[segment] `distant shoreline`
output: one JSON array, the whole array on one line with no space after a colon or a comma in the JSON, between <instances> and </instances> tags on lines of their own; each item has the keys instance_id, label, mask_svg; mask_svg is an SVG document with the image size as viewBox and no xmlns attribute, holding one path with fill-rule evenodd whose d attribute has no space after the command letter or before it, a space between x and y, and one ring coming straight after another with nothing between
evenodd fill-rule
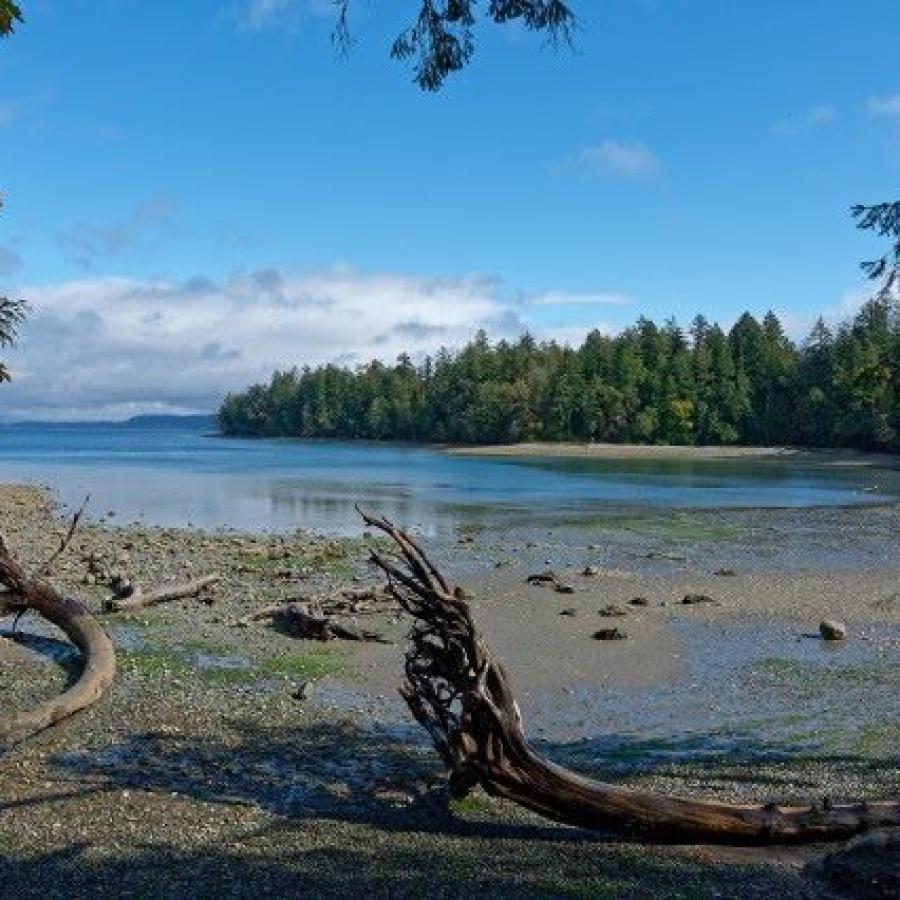
<instances>
[{"instance_id":1,"label":"distant shoreline","mask_svg":"<svg viewBox=\"0 0 900 900\"><path fill-rule=\"evenodd\" d=\"M848 449L811 449L791 447L658 445L595 443L572 443L534 442L503 445L467 446L443 445L442 450L455 455L501 457L539 457L580 458L604 460L760 460L789 459L827 465L887 468L900 468L900 456L881 453L869 453Z\"/></svg>"}]
</instances>

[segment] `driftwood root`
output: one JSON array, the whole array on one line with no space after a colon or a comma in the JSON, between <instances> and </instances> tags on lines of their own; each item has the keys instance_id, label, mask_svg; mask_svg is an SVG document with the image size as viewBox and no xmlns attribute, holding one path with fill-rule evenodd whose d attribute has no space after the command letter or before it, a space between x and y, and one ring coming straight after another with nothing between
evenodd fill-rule
<instances>
[{"instance_id":1,"label":"driftwood root","mask_svg":"<svg viewBox=\"0 0 900 900\"><path fill-rule=\"evenodd\" d=\"M411 536L386 519L370 516L359 510L367 525L388 534L399 552L392 558L372 550L371 559L386 575L389 589L413 619L401 693L416 720L426 729L449 772L451 790L460 796L479 784L490 795L505 798L555 821L582 827L631 832L646 840L732 844L772 844L842 840L871 828L900 825L900 802L894 801L833 805L827 801L809 806L765 805L738 805L661 796L591 780L542 758L528 743L508 674L480 635L463 591L451 587Z\"/></svg>"}]
</instances>

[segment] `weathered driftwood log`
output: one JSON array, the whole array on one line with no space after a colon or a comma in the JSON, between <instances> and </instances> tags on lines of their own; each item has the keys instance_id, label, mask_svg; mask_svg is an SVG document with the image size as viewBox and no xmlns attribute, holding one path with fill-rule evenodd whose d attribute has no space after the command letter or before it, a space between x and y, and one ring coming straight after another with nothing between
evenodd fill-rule
<instances>
[{"instance_id":1,"label":"weathered driftwood log","mask_svg":"<svg viewBox=\"0 0 900 900\"><path fill-rule=\"evenodd\" d=\"M113 595L104 602L104 612L111 612L133 611L175 600L199 596L208 588L217 582L221 577L217 574L212 574L188 582L171 585L151 591L144 591L140 588L129 585L126 589Z\"/></svg>"},{"instance_id":2,"label":"weathered driftwood log","mask_svg":"<svg viewBox=\"0 0 900 900\"><path fill-rule=\"evenodd\" d=\"M362 514L367 524L390 535L400 552L398 561L372 550L371 559L387 576L389 588L413 619L405 665L406 680L400 690L416 720L426 729L449 771L451 791L461 796L478 784L490 795L506 798L553 820L581 827L632 832L651 840L748 844L789 843L839 840L873 827L900 825L900 802L833 805L826 801L808 806L738 805L661 796L590 780L542 758L527 742L519 710L507 674L480 635L462 591L451 588L414 540L387 520Z\"/></svg>"},{"instance_id":3,"label":"weathered driftwood log","mask_svg":"<svg viewBox=\"0 0 900 900\"><path fill-rule=\"evenodd\" d=\"M374 642L391 644L392 641L375 632L340 623L324 614L320 608L303 603L287 603L268 606L239 620L238 625L246 625L253 621L271 619L274 627L283 633L296 638L324 641L340 639L345 640Z\"/></svg>"},{"instance_id":4,"label":"weathered driftwood log","mask_svg":"<svg viewBox=\"0 0 900 900\"><path fill-rule=\"evenodd\" d=\"M78 680L63 693L30 710L0 718L0 741L18 740L43 730L93 704L111 684L115 671L115 655L113 645L99 623L81 603L74 599L62 596L50 583L38 576L30 576L13 554L0 534L0 583L3 587L2 604L5 612L18 614L31 610L60 628L81 652L84 658L84 665ZM46 563L37 571L44 572L49 567Z\"/></svg>"}]
</instances>

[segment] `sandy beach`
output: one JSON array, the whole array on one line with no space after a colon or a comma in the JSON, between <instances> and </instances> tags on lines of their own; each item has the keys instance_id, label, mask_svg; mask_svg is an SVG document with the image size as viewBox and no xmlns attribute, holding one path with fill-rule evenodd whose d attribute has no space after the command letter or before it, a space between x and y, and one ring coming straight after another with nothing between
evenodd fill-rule
<instances>
[{"instance_id":1,"label":"sandy beach","mask_svg":"<svg viewBox=\"0 0 900 900\"><path fill-rule=\"evenodd\" d=\"M603 460L680 460L684 461L737 460L783 460L788 459L822 465L854 466L897 469L900 465L900 459L896 455L839 449L812 449L788 447L726 446L706 446L590 443L586 444L535 442L497 445L473 446L448 446L444 449L451 454L496 457L581 458Z\"/></svg>"},{"instance_id":2,"label":"sandy beach","mask_svg":"<svg viewBox=\"0 0 900 900\"><path fill-rule=\"evenodd\" d=\"M643 846L556 825L477 794L443 812L430 797L442 774L439 760L398 696L406 623L393 608L345 621L381 633L394 644L298 641L258 622L242 627L238 620L264 605L290 598L332 600L381 583L364 561L371 539L333 539L308 534L258 535L87 523L57 567L54 581L99 611L117 569L147 587L213 572L223 576L208 605L189 599L130 614L103 617L119 653L119 675L109 695L88 712L26 743L0 750L0 844L5 882L20 896L93 896L112 876L123 893L282 896L296 891L342 897L366 889L372 896L568 896L574 891L600 896L809 896L802 866L825 848L759 850ZM517 686L528 733L543 754L588 774L667 793L751 802L886 797L900 793L899 718L900 565L897 506L828 510L666 512L537 532L524 527L499 536L469 530L432 547L435 560L472 594L477 619ZM0 625L0 686L5 700L21 708L62 689L74 657L51 631L26 617L13 640L9 618ZM1 486L0 519L11 542L32 565L47 557L66 521L50 496L34 488ZM817 632L824 616L845 622L848 640L826 647ZM525 581L550 568L561 590ZM595 631L620 628L623 640L595 641Z\"/></svg>"}]
</instances>

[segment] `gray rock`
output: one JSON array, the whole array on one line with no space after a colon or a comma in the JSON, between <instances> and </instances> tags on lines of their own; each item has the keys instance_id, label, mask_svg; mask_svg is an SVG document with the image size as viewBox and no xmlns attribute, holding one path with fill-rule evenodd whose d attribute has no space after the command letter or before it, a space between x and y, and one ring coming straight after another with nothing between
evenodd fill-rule
<instances>
[{"instance_id":1,"label":"gray rock","mask_svg":"<svg viewBox=\"0 0 900 900\"><path fill-rule=\"evenodd\" d=\"M623 640L627 638L627 634L618 628L613 627L600 629L594 632L593 637L595 640L602 641Z\"/></svg>"},{"instance_id":2,"label":"gray rock","mask_svg":"<svg viewBox=\"0 0 900 900\"><path fill-rule=\"evenodd\" d=\"M635 606L640 606L642 607L649 606L649 600L644 597L633 597L629 602L630 605Z\"/></svg>"},{"instance_id":3,"label":"gray rock","mask_svg":"<svg viewBox=\"0 0 900 900\"><path fill-rule=\"evenodd\" d=\"M692 593L684 596L682 602L685 605L712 604L715 602L713 598L706 594Z\"/></svg>"},{"instance_id":4,"label":"gray rock","mask_svg":"<svg viewBox=\"0 0 900 900\"><path fill-rule=\"evenodd\" d=\"M846 639L847 629L845 624L833 619L823 619L819 626L819 631L823 639L827 641L836 641Z\"/></svg>"}]
</instances>

